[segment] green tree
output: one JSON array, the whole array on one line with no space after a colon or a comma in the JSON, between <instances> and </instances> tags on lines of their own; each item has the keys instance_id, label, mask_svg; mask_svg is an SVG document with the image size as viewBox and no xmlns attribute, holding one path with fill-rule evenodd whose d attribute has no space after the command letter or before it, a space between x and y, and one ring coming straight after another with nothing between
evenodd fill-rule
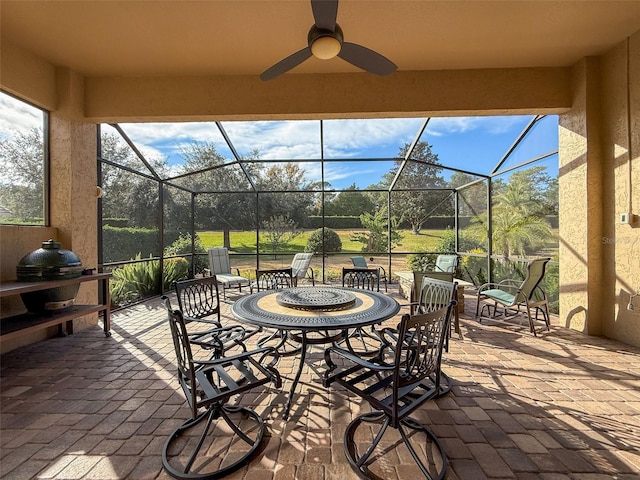
<instances>
[{"instance_id":1,"label":"green tree","mask_svg":"<svg viewBox=\"0 0 640 480\"><path fill-rule=\"evenodd\" d=\"M266 238L271 247L274 258L278 251L285 249L292 240L300 234L300 231L293 220L281 215L280 216L272 217L262 224L262 233Z\"/></svg>"},{"instance_id":2,"label":"green tree","mask_svg":"<svg viewBox=\"0 0 640 480\"><path fill-rule=\"evenodd\" d=\"M307 180L305 170L295 163L272 164L256 172L256 184L259 190L274 193L264 193L260 195L259 204L260 218L265 219L280 216L291 218L296 224L303 224L313 207L315 198L313 194L298 191L303 190L310 190L314 187L314 183Z\"/></svg>"},{"instance_id":3,"label":"green tree","mask_svg":"<svg viewBox=\"0 0 640 480\"><path fill-rule=\"evenodd\" d=\"M375 205L371 197L362 191L358 191L355 183L348 187L345 191L339 193L330 201L325 204L325 215L330 216L358 216L366 212L371 212L375 210Z\"/></svg>"},{"instance_id":4,"label":"green tree","mask_svg":"<svg viewBox=\"0 0 640 480\"><path fill-rule=\"evenodd\" d=\"M362 243L362 252L388 252L389 248L388 244L389 240L387 218L388 216L386 206L372 213L367 212L359 216L363 227L368 231L364 232L356 232L350 236L350 240ZM401 244L402 236L397 230L397 219L394 217L388 220L391 222L391 242L392 248Z\"/></svg>"},{"instance_id":5,"label":"green tree","mask_svg":"<svg viewBox=\"0 0 640 480\"><path fill-rule=\"evenodd\" d=\"M44 146L41 129L34 128L27 132L17 131L13 139L0 139L0 165L2 169L2 178L0 182L0 204L8 210L15 219L21 223L29 223L42 222L44 217Z\"/></svg>"},{"instance_id":6,"label":"green tree","mask_svg":"<svg viewBox=\"0 0 640 480\"><path fill-rule=\"evenodd\" d=\"M123 140L119 135L103 132L101 136L101 157L124 168L105 163L101 164L104 195L102 201L103 217L124 218L128 220L130 226L153 228L158 225L159 205L159 182L144 177L155 173L162 177L169 169L164 158L155 158L145 159L153 169L153 173ZM130 170L140 172L139 176Z\"/></svg>"},{"instance_id":7,"label":"green tree","mask_svg":"<svg viewBox=\"0 0 640 480\"><path fill-rule=\"evenodd\" d=\"M487 182L483 181L474 184L459 191L458 214L462 216L471 216L478 215L486 211L487 205ZM456 172L452 174L447 186L455 189L468 184L479 178L462 172Z\"/></svg>"},{"instance_id":8,"label":"green tree","mask_svg":"<svg viewBox=\"0 0 640 480\"><path fill-rule=\"evenodd\" d=\"M180 173L187 176L182 177L178 183L197 193L196 198L196 227L201 229L216 228L223 231L223 244L230 249L230 230L255 229L255 196L251 193L251 187L245 172L236 164L226 165L224 157L218 153L215 144L211 142L193 142L181 150L185 162ZM248 193L230 193L233 191L244 191ZM219 193L225 191L229 193Z\"/></svg>"},{"instance_id":9,"label":"green tree","mask_svg":"<svg viewBox=\"0 0 640 480\"><path fill-rule=\"evenodd\" d=\"M446 184L441 174L442 167L440 166L437 154L432 152L432 146L422 141L417 143L409 159L401 170L403 160L395 160L395 167L385 174L381 183L385 187L389 187L400 170L400 173L391 193L392 204L393 208L400 212L400 222L407 222L410 226L413 234L419 234L423 224L431 215L443 213L453 214L453 198L450 191L426 191L424 190L445 188ZM398 158L405 158L411 145L407 143L399 149Z\"/></svg>"},{"instance_id":10,"label":"green tree","mask_svg":"<svg viewBox=\"0 0 640 480\"><path fill-rule=\"evenodd\" d=\"M497 253L501 253L505 259L513 255L526 256L529 252L542 246L548 239L553 238L553 233L548 223L544 217L544 203L536 190L535 183L537 166L531 171L523 171L511 176L508 183L495 196L492 221L492 233L493 250ZM476 218L467 231L479 239L486 238L487 232L486 212Z\"/></svg>"},{"instance_id":11,"label":"green tree","mask_svg":"<svg viewBox=\"0 0 640 480\"><path fill-rule=\"evenodd\" d=\"M342 251L342 243L338 234L332 229L324 227L326 228L320 228L316 230L310 235L305 248L305 252L311 252L317 254L323 254L326 256L331 253L337 253Z\"/></svg>"}]
</instances>

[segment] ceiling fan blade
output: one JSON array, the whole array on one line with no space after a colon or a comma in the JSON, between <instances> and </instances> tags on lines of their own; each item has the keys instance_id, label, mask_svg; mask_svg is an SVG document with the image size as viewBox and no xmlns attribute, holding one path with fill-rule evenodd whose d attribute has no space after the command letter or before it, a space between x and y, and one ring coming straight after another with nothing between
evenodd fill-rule
<instances>
[{"instance_id":1,"label":"ceiling fan blade","mask_svg":"<svg viewBox=\"0 0 640 480\"><path fill-rule=\"evenodd\" d=\"M270 80L290 70L312 56L311 50L308 46L300 50L285 58L263 72L260 76L261 80L266 81Z\"/></svg>"},{"instance_id":2,"label":"ceiling fan blade","mask_svg":"<svg viewBox=\"0 0 640 480\"><path fill-rule=\"evenodd\" d=\"M354 43L344 42L338 56L351 64L368 72L379 75L387 75L397 71L397 66L392 62L382 55L370 49Z\"/></svg>"},{"instance_id":3,"label":"ceiling fan blade","mask_svg":"<svg viewBox=\"0 0 640 480\"><path fill-rule=\"evenodd\" d=\"M318 28L333 31L335 30L337 16L338 0L311 0L311 3L315 24Z\"/></svg>"}]
</instances>

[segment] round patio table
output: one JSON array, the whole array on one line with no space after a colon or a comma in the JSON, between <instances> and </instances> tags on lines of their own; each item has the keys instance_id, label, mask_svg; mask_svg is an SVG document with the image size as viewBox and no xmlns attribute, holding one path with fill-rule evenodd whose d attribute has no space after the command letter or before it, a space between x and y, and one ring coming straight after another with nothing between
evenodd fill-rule
<instances>
[{"instance_id":1,"label":"round patio table","mask_svg":"<svg viewBox=\"0 0 640 480\"><path fill-rule=\"evenodd\" d=\"M295 332L291 336L301 343L301 358L285 405L283 417L288 418L293 395L300 378L307 351L311 345L331 343L345 337L349 329L355 329L379 323L396 315L401 308L396 300L384 294L378 292L339 287L319 286L310 286L276 290L261 291L238 299L231 307L232 313L239 321L258 326L282 330L288 333ZM309 337L309 333L321 333L321 335ZM329 334L330 330L338 333Z\"/></svg>"}]
</instances>

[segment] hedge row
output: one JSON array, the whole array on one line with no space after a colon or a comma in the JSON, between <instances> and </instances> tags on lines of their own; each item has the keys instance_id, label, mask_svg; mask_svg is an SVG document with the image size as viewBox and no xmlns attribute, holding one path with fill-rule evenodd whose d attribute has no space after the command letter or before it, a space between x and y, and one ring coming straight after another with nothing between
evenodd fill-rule
<instances>
[{"instance_id":1,"label":"hedge row","mask_svg":"<svg viewBox=\"0 0 640 480\"><path fill-rule=\"evenodd\" d=\"M103 228L103 263L126 261L134 259L138 253L143 259L152 256L159 256L162 250L158 241L158 229L153 229L128 227L122 228L105 225ZM169 245L175 241L179 236L179 232L165 232L165 244Z\"/></svg>"}]
</instances>

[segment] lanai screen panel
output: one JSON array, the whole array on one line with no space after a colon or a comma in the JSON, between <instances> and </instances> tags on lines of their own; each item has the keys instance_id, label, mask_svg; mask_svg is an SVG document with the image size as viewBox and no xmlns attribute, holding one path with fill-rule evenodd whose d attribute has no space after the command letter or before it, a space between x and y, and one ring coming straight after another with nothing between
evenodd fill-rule
<instances>
[{"instance_id":1,"label":"lanai screen panel","mask_svg":"<svg viewBox=\"0 0 640 480\"><path fill-rule=\"evenodd\" d=\"M299 120L295 121L226 121L221 124L240 159L277 160L302 159L321 159L320 126L320 121L312 121Z\"/></svg>"},{"instance_id":2,"label":"lanai screen panel","mask_svg":"<svg viewBox=\"0 0 640 480\"><path fill-rule=\"evenodd\" d=\"M200 158L215 158L221 163L229 163L236 159L215 122L182 122L160 123L150 122L152 123L135 123L119 124L121 128L147 159L162 158L168 167L166 174L163 178L187 171L192 171L197 168Z\"/></svg>"},{"instance_id":3,"label":"lanai screen panel","mask_svg":"<svg viewBox=\"0 0 640 480\"><path fill-rule=\"evenodd\" d=\"M451 117L431 118L420 138L420 142L425 142L431 146L431 151L437 158L438 163L445 166L471 173L476 173L488 175L492 171L498 160L504 156L511 146L534 116ZM448 180L453 171L445 175Z\"/></svg>"}]
</instances>

